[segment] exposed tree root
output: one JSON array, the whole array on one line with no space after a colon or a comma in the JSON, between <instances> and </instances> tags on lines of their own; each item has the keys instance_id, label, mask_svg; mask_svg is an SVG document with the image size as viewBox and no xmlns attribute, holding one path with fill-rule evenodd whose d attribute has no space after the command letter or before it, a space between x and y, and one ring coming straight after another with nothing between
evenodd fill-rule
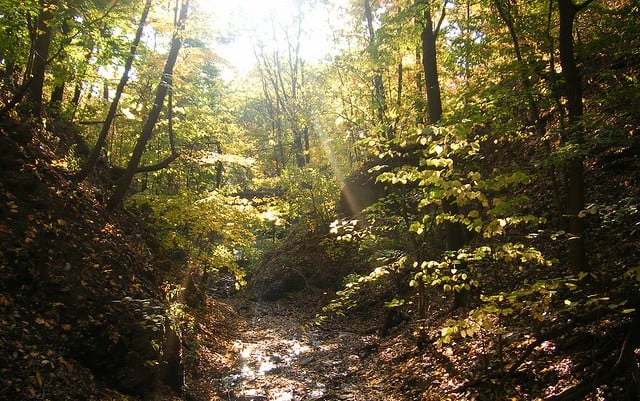
<instances>
[{"instance_id":1,"label":"exposed tree root","mask_svg":"<svg viewBox=\"0 0 640 401\"><path fill-rule=\"evenodd\" d=\"M626 375L625 369L629 369L637 390L640 386L638 380L638 368L634 350L639 341L638 336L640 323L637 318L630 325L616 361L614 365L609 367L604 367L591 377L586 379L579 383L566 389L559 393L547 397L544 401L565 401L578 400L582 399L603 384L609 383L616 378Z\"/></svg>"}]
</instances>

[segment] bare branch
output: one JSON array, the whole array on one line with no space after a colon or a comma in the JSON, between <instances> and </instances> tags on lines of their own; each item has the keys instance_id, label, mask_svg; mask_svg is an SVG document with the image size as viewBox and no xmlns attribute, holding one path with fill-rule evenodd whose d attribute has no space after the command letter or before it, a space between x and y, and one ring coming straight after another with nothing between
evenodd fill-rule
<instances>
[{"instance_id":1,"label":"bare branch","mask_svg":"<svg viewBox=\"0 0 640 401\"><path fill-rule=\"evenodd\" d=\"M156 171L166 168L169 164L176 160L180 155L180 153L173 153L161 162L152 165L139 167L135 171L135 173L149 172Z\"/></svg>"},{"instance_id":2,"label":"bare branch","mask_svg":"<svg viewBox=\"0 0 640 401\"><path fill-rule=\"evenodd\" d=\"M446 8L450 0L445 0L444 2L439 20L435 28L434 32L434 36L437 37L438 35L443 22L446 15Z\"/></svg>"}]
</instances>

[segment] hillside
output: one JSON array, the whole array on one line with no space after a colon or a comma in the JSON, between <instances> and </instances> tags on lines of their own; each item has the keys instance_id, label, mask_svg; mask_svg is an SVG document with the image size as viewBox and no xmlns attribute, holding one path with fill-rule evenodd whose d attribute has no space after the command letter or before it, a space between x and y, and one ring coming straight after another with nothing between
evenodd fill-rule
<instances>
[{"instance_id":1,"label":"hillside","mask_svg":"<svg viewBox=\"0 0 640 401\"><path fill-rule=\"evenodd\" d=\"M0 187L1 218L0 225L0 304L2 320L0 327L0 353L5 362L1 369L0 398L8 400L52 399L125 399L119 392L141 395L156 391L163 373L157 364L163 360L158 349L154 349L153 344L164 345L168 326L164 326L166 298L163 288L171 267L154 255L146 242L153 242L153 237L128 212L107 213L99 198L103 190L89 184L77 185L73 183L69 172L61 162L61 152L69 146L71 126L58 126L49 131L37 130L28 125L6 120L1 126Z\"/></svg>"}]
</instances>

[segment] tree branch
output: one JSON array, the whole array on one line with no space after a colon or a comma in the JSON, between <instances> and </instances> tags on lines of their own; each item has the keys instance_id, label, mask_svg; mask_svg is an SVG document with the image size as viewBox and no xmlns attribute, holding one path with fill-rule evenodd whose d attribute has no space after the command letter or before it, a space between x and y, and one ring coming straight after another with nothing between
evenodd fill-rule
<instances>
[{"instance_id":1,"label":"tree branch","mask_svg":"<svg viewBox=\"0 0 640 401\"><path fill-rule=\"evenodd\" d=\"M135 171L135 173L149 172L156 171L160 170L166 167L180 156L180 153L173 153L162 161L158 163L151 165L138 167Z\"/></svg>"},{"instance_id":2,"label":"tree branch","mask_svg":"<svg viewBox=\"0 0 640 401\"><path fill-rule=\"evenodd\" d=\"M439 21L438 22L435 28L434 32L434 36L437 37L438 35L443 22L446 15L446 7L448 4L450 0L445 0L443 4L442 10Z\"/></svg>"}]
</instances>

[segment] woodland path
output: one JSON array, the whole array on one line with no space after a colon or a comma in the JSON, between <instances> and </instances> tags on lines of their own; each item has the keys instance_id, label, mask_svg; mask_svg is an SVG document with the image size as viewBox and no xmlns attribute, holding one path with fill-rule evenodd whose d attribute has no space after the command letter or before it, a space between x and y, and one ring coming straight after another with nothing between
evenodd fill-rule
<instances>
[{"instance_id":1,"label":"woodland path","mask_svg":"<svg viewBox=\"0 0 640 401\"><path fill-rule=\"evenodd\" d=\"M247 328L234 343L235 367L234 372L216 380L224 399L239 401L335 401L393 400L394 397L384 396L372 380L367 379L367 373L375 368L375 362L368 358L377 347L377 337L359 334L340 327L304 329L304 323L313 316L312 312L288 301L268 303L259 303L242 300L230 300L247 322Z\"/></svg>"}]
</instances>

